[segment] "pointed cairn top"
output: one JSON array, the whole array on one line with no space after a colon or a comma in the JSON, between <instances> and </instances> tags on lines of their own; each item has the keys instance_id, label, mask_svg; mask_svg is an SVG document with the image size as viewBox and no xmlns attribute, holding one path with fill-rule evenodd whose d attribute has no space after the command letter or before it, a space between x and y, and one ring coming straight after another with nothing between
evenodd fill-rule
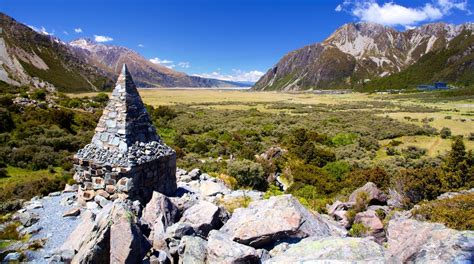
<instances>
[{"instance_id":1,"label":"pointed cairn top","mask_svg":"<svg viewBox=\"0 0 474 264\"><path fill-rule=\"evenodd\" d=\"M109 102L104 111L95 130L96 133L93 139L93 143L99 147L112 150L118 150L123 153L128 151L131 145L137 143L148 143L154 141L162 142L158 136L139 94L132 77L126 65L124 64Z\"/></svg>"}]
</instances>

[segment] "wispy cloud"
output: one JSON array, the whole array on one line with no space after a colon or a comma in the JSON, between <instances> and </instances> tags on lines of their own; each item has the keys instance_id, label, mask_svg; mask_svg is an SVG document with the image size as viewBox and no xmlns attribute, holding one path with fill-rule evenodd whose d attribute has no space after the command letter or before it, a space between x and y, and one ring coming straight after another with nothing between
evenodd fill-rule
<instances>
[{"instance_id":1,"label":"wispy cloud","mask_svg":"<svg viewBox=\"0 0 474 264\"><path fill-rule=\"evenodd\" d=\"M84 31L80 28L75 28L74 31L76 33L81 33Z\"/></svg>"},{"instance_id":2,"label":"wispy cloud","mask_svg":"<svg viewBox=\"0 0 474 264\"><path fill-rule=\"evenodd\" d=\"M242 81L255 82L265 73L257 70L245 71L238 69L233 69L231 74L221 74L220 70L209 73L195 74L193 75L197 76L207 78L217 79L231 81Z\"/></svg>"},{"instance_id":3,"label":"wispy cloud","mask_svg":"<svg viewBox=\"0 0 474 264\"><path fill-rule=\"evenodd\" d=\"M142 44L138 44L139 49L140 48L144 48L145 46Z\"/></svg>"},{"instance_id":4,"label":"wispy cloud","mask_svg":"<svg viewBox=\"0 0 474 264\"><path fill-rule=\"evenodd\" d=\"M467 0L435 0L431 2L427 2L423 5L416 7L403 6L398 4L393 1L380 4L375 0L345 0L344 2L338 5L334 10L338 12L344 11L349 13L361 21L372 22L390 26L402 26L409 28L422 22L438 20L446 16L451 14L453 10L458 10L470 13Z\"/></svg>"},{"instance_id":5,"label":"wispy cloud","mask_svg":"<svg viewBox=\"0 0 474 264\"><path fill-rule=\"evenodd\" d=\"M179 67L187 69L188 68L190 68L190 62L179 62L178 65Z\"/></svg>"},{"instance_id":6,"label":"wispy cloud","mask_svg":"<svg viewBox=\"0 0 474 264\"><path fill-rule=\"evenodd\" d=\"M68 35L70 34L66 31L64 31L62 32L66 35Z\"/></svg>"},{"instance_id":7,"label":"wispy cloud","mask_svg":"<svg viewBox=\"0 0 474 264\"><path fill-rule=\"evenodd\" d=\"M113 41L113 38L112 38L108 36L94 35L94 40L97 42L108 42Z\"/></svg>"},{"instance_id":8,"label":"wispy cloud","mask_svg":"<svg viewBox=\"0 0 474 264\"><path fill-rule=\"evenodd\" d=\"M176 66L175 63L174 65L172 60L162 59L155 57L156 58L149 59L149 61L155 64L159 64L168 68L172 69Z\"/></svg>"}]
</instances>

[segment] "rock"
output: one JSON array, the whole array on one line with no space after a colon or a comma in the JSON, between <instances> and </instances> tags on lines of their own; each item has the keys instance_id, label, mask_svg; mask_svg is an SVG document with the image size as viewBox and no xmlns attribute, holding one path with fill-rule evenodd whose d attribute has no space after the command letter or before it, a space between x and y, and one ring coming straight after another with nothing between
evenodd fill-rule
<instances>
[{"instance_id":1,"label":"rock","mask_svg":"<svg viewBox=\"0 0 474 264\"><path fill-rule=\"evenodd\" d=\"M331 205L326 205L326 207L328 214L332 216L337 211L346 211L353 207L354 203L345 203L338 200Z\"/></svg>"},{"instance_id":2,"label":"rock","mask_svg":"<svg viewBox=\"0 0 474 264\"><path fill-rule=\"evenodd\" d=\"M354 222L356 224L362 224L367 228L369 229L367 234L374 237L376 242L380 244L381 244L386 241L385 233L383 223L378 217L375 211L369 210L366 211L357 213L355 217Z\"/></svg>"},{"instance_id":3,"label":"rock","mask_svg":"<svg viewBox=\"0 0 474 264\"><path fill-rule=\"evenodd\" d=\"M150 239L152 242L153 249L158 250L164 250L168 249L168 246L166 240L166 236L165 231L166 227L165 227L163 222L161 221L156 221L152 228L152 231L150 235Z\"/></svg>"},{"instance_id":4,"label":"rock","mask_svg":"<svg viewBox=\"0 0 474 264\"><path fill-rule=\"evenodd\" d=\"M103 196L99 195L98 194L99 193L95 193L97 194L94 198L94 201L102 207L104 207L109 204L112 203L112 202Z\"/></svg>"},{"instance_id":5,"label":"rock","mask_svg":"<svg viewBox=\"0 0 474 264\"><path fill-rule=\"evenodd\" d=\"M25 208L27 210L32 210L36 209L43 208L43 206L41 202L39 201L30 201L32 202L27 202Z\"/></svg>"},{"instance_id":6,"label":"rock","mask_svg":"<svg viewBox=\"0 0 474 264\"><path fill-rule=\"evenodd\" d=\"M163 223L165 228L169 226L178 221L179 217L179 210L169 198L162 194L158 192L153 192L152 198L146 205L143 211L141 219L141 223L149 226L151 229L158 218Z\"/></svg>"},{"instance_id":7,"label":"rock","mask_svg":"<svg viewBox=\"0 0 474 264\"><path fill-rule=\"evenodd\" d=\"M106 199L107 199L111 196L110 195L107 191L103 190L97 190L96 192L96 196L100 196Z\"/></svg>"},{"instance_id":8,"label":"rock","mask_svg":"<svg viewBox=\"0 0 474 264\"><path fill-rule=\"evenodd\" d=\"M48 196L53 197L62 195L61 194L61 192L59 191L55 192L53 192L48 195Z\"/></svg>"},{"instance_id":9,"label":"rock","mask_svg":"<svg viewBox=\"0 0 474 264\"><path fill-rule=\"evenodd\" d=\"M347 211L337 211L332 214L332 215L335 220L336 220L339 225L347 229L350 228L351 224L348 219L347 216Z\"/></svg>"},{"instance_id":10,"label":"rock","mask_svg":"<svg viewBox=\"0 0 474 264\"><path fill-rule=\"evenodd\" d=\"M201 181L200 184L199 190L202 196L214 196L218 194L224 194L229 192L230 191L224 184L206 180L207 181Z\"/></svg>"},{"instance_id":11,"label":"rock","mask_svg":"<svg viewBox=\"0 0 474 264\"><path fill-rule=\"evenodd\" d=\"M365 185L357 189L350 195L349 200L350 203L355 203L358 195L363 192L367 193L369 202L369 205L381 205L386 204L387 200L387 196L380 190L379 190L375 184L371 182L367 182Z\"/></svg>"},{"instance_id":12,"label":"rock","mask_svg":"<svg viewBox=\"0 0 474 264\"><path fill-rule=\"evenodd\" d=\"M281 242L274 246L269 253L271 257L274 257L281 254L290 248L290 244L286 242Z\"/></svg>"},{"instance_id":13,"label":"rock","mask_svg":"<svg viewBox=\"0 0 474 264\"><path fill-rule=\"evenodd\" d=\"M67 184L66 184L64 189L63 192L64 193L69 193L76 192L78 189L78 185L76 184L71 185Z\"/></svg>"},{"instance_id":14,"label":"rock","mask_svg":"<svg viewBox=\"0 0 474 264\"><path fill-rule=\"evenodd\" d=\"M141 263L141 261L151 246L149 242L145 239L140 230L133 220L133 216L129 208L120 203L115 205L113 213L114 222L110 228L110 263Z\"/></svg>"},{"instance_id":15,"label":"rock","mask_svg":"<svg viewBox=\"0 0 474 264\"><path fill-rule=\"evenodd\" d=\"M447 228L443 224L422 222L408 218L400 214L396 214L389 222L387 230L388 245L387 250L387 256L390 262L436 263L471 263L474 258L474 231L458 231Z\"/></svg>"},{"instance_id":16,"label":"rock","mask_svg":"<svg viewBox=\"0 0 474 264\"><path fill-rule=\"evenodd\" d=\"M282 239L298 239L310 236L315 236L324 237L334 235L338 236L345 235L345 231L329 219L323 218L321 215L312 213L305 208L291 195L272 196L269 200L253 201L248 208L239 208L235 210L232 216L220 230L229 235L234 240L240 243L258 248L271 244Z\"/></svg>"},{"instance_id":17,"label":"rock","mask_svg":"<svg viewBox=\"0 0 474 264\"><path fill-rule=\"evenodd\" d=\"M21 236L30 235L35 234L39 232L44 228L42 227L37 224L36 224L29 227L24 228L19 232Z\"/></svg>"},{"instance_id":18,"label":"rock","mask_svg":"<svg viewBox=\"0 0 474 264\"><path fill-rule=\"evenodd\" d=\"M383 247L368 238L353 238L347 237L345 238L337 237L315 238L307 238L293 245L286 251L264 262L266 264L309 263L379 263L381 264L385 263Z\"/></svg>"},{"instance_id":19,"label":"rock","mask_svg":"<svg viewBox=\"0 0 474 264\"><path fill-rule=\"evenodd\" d=\"M63 217L77 216L80 215L81 211L80 208L76 208L78 207L74 208L73 208L69 210L64 213L63 212Z\"/></svg>"},{"instance_id":20,"label":"rock","mask_svg":"<svg viewBox=\"0 0 474 264\"><path fill-rule=\"evenodd\" d=\"M166 236L167 238L171 238L180 239L185 236L190 236L194 234L194 230L193 227L186 223L179 222L169 226L166 230Z\"/></svg>"},{"instance_id":21,"label":"rock","mask_svg":"<svg viewBox=\"0 0 474 264\"><path fill-rule=\"evenodd\" d=\"M28 227L38 222L39 220L39 218L37 214L24 210L25 211L22 210L18 212L13 216L13 220L19 221L23 226Z\"/></svg>"},{"instance_id":22,"label":"rock","mask_svg":"<svg viewBox=\"0 0 474 264\"><path fill-rule=\"evenodd\" d=\"M217 230L212 230L209 234L207 246L207 259L208 263L260 263L260 259L258 253L254 248L234 242L230 236Z\"/></svg>"},{"instance_id":23,"label":"rock","mask_svg":"<svg viewBox=\"0 0 474 264\"><path fill-rule=\"evenodd\" d=\"M22 260L22 254L18 252L13 252L8 254L7 254L3 260L2 259L2 263L9 263L11 262L16 263Z\"/></svg>"},{"instance_id":24,"label":"rock","mask_svg":"<svg viewBox=\"0 0 474 264\"><path fill-rule=\"evenodd\" d=\"M184 212L180 222L186 223L193 227L193 228L197 234L206 237L210 230L219 228L222 224L219 218L220 209L215 205L209 202L205 201L200 201L188 209Z\"/></svg>"},{"instance_id":25,"label":"rock","mask_svg":"<svg viewBox=\"0 0 474 264\"><path fill-rule=\"evenodd\" d=\"M201 173L200 169L196 168L192 170L187 174L191 180L199 180Z\"/></svg>"},{"instance_id":26,"label":"rock","mask_svg":"<svg viewBox=\"0 0 474 264\"><path fill-rule=\"evenodd\" d=\"M181 239L178 251L179 255L179 263L186 264L204 264L206 260L207 248L207 241L199 237L191 236L185 236Z\"/></svg>"},{"instance_id":27,"label":"rock","mask_svg":"<svg viewBox=\"0 0 474 264\"><path fill-rule=\"evenodd\" d=\"M155 251L152 256L150 256L149 262L144 261L144 262L141 263L159 264L170 264L171 262L169 259L167 254L163 251Z\"/></svg>"},{"instance_id":28,"label":"rock","mask_svg":"<svg viewBox=\"0 0 474 264\"><path fill-rule=\"evenodd\" d=\"M389 189L389 197L387 201L387 205L391 208L403 208L404 206L404 197L400 193L395 190L391 189Z\"/></svg>"},{"instance_id":29,"label":"rock","mask_svg":"<svg viewBox=\"0 0 474 264\"><path fill-rule=\"evenodd\" d=\"M99 209L100 209L98 203L97 204L94 200L93 202L87 202L86 205L87 209L91 210L92 211Z\"/></svg>"},{"instance_id":30,"label":"rock","mask_svg":"<svg viewBox=\"0 0 474 264\"><path fill-rule=\"evenodd\" d=\"M83 220L71 234L64 245L59 249L64 250L73 250L77 252L72 260L72 263L141 263L141 261L150 247L148 241L144 238L136 224L135 217L132 213L129 205L126 201L116 200L113 204L109 204L100 210L96 216L87 209L82 216Z\"/></svg>"}]
</instances>

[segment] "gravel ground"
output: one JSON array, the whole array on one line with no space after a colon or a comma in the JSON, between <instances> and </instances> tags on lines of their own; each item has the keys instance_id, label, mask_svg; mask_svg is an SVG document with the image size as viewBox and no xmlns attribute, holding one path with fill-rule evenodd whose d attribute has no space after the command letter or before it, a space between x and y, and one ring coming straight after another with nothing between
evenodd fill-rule
<instances>
[{"instance_id":1,"label":"gravel ground","mask_svg":"<svg viewBox=\"0 0 474 264\"><path fill-rule=\"evenodd\" d=\"M28 210L39 215L40 220L34 225L40 225L42 229L31 237L30 241L46 238L47 240L43 248L33 251L28 252L28 262L35 263L47 263L44 257L45 256L52 252L66 241L69 235L76 227L80 221L80 216L74 217L62 217L63 213L77 206L76 203L69 205L65 203L60 204L62 200L72 197L76 193L63 193L58 196L48 196L38 200L43 206L43 208L32 209Z\"/></svg>"}]
</instances>

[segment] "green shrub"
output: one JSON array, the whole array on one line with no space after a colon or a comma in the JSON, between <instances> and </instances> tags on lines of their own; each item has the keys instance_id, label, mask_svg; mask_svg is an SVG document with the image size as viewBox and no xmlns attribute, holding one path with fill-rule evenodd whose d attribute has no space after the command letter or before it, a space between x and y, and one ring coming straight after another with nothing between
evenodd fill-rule
<instances>
[{"instance_id":1,"label":"green shrub","mask_svg":"<svg viewBox=\"0 0 474 264\"><path fill-rule=\"evenodd\" d=\"M44 89L38 89L34 90L31 94L31 99L42 101L44 101L46 98L47 93L46 92Z\"/></svg>"},{"instance_id":2,"label":"green shrub","mask_svg":"<svg viewBox=\"0 0 474 264\"><path fill-rule=\"evenodd\" d=\"M109 96L105 93L99 93L93 97L92 96L92 100L95 102L102 103L108 102L109 98Z\"/></svg>"},{"instance_id":3,"label":"green shrub","mask_svg":"<svg viewBox=\"0 0 474 264\"><path fill-rule=\"evenodd\" d=\"M270 185L266 192L264 193L263 197L264 199L268 199L272 196L276 196L284 194L284 192L280 190L280 188L279 187L274 185Z\"/></svg>"},{"instance_id":4,"label":"green shrub","mask_svg":"<svg viewBox=\"0 0 474 264\"><path fill-rule=\"evenodd\" d=\"M450 137L452 134L451 130L449 128L445 127L444 127L440 130L440 134L441 138L445 139L446 138Z\"/></svg>"},{"instance_id":5,"label":"green shrub","mask_svg":"<svg viewBox=\"0 0 474 264\"><path fill-rule=\"evenodd\" d=\"M433 168L427 167L428 168L411 169L401 170L396 177L395 181L397 186L401 186L402 192L409 200L410 204L415 204L425 199L430 200L434 199L443 192L443 188L442 179L444 177L444 173L441 169L437 168Z\"/></svg>"},{"instance_id":6,"label":"green shrub","mask_svg":"<svg viewBox=\"0 0 474 264\"><path fill-rule=\"evenodd\" d=\"M350 133L338 133L337 135L332 138L331 142L336 146L345 146L351 144L353 144L355 139L357 138L357 135Z\"/></svg>"},{"instance_id":7,"label":"green shrub","mask_svg":"<svg viewBox=\"0 0 474 264\"><path fill-rule=\"evenodd\" d=\"M333 177L338 181L340 181L344 178L345 174L349 172L350 170L350 165L345 161L334 161L336 162L331 162L326 164L323 168L327 173Z\"/></svg>"},{"instance_id":8,"label":"green shrub","mask_svg":"<svg viewBox=\"0 0 474 264\"><path fill-rule=\"evenodd\" d=\"M353 224L351 228L348 233L350 237L362 237L366 235L369 230L369 229L362 224L363 223L359 223L357 224Z\"/></svg>"},{"instance_id":9,"label":"green shrub","mask_svg":"<svg viewBox=\"0 0 474 264\"><path fill-rule=\"evenodd\" d=\"M463 194L455 196L452 198L423 202L415 209L413 211L414 216L426 220L433 222L437 222L445 224L448 227L460 230L474 230L474 194L470 193L471 194Z\"/></svg>"},{"instance_id":10,"label":"green shrub","mask_svg":"<svg viewBox=\"0 0 474 264\"><path fill-rule=\"evenodd\" d=\"M227 166L227 171L230 176L234 177L237 181L239 186L246 187L251 187L260 190L266 190L267 184L262 166L258 163L248 160L237 160L235 161L230 161Z\"/></svg>"},{"instance_id":11,"label":"green shrub","mask_svg":"<svg viewBox=\"0 0 474 264\"><path fill-rule=\"evenodd\" d=\"M406 148L402 149L402 154L408 159L417 159L421 157L427 153L427 150L423 148L421 148L414 146L409 146Z\"/></svg>"}]
</instances>

